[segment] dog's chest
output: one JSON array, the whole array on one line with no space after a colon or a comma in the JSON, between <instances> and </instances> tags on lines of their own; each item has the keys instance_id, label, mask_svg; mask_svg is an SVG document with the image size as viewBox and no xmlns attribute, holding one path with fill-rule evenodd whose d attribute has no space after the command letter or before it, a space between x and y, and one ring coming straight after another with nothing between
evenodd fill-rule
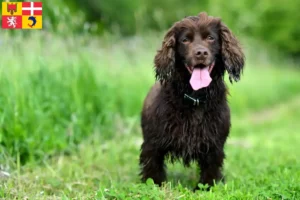
<instances>
[{"instance_id":1,"label":"dog's chest","mask_svg":"<svg viewBox=\"0 0 300 200\"><path fill-rule=\"evenodd\" d=\"M165 131L164 129L164 134L170 142L170 144L176 147L176 148L181 147L189 147L193 148L196 142L197 144L197 148L200 143L205 143L209 142L209 135L211 135L211 130L214 122L209 122L210 117L209 114L199 109L192 112L173 111L173 113L169 115L169 119L164 120L164 125Z\"/></svg>"},{"instance_id":2,"label":"dog's chest","mask_svg":"<svg viewBox=\"0 0 300 200\"><path fill-rule=\"evenodd\" d=\"M210 146L212 146L215 142L215 134L213 130L214 123L209 122L210 116L206 113L200 110L196 110L195 112L189 112L191 113L184 112L173 112L168 120L161 121L161 123L164 123L164 130L161 139L163 146L167 151L174 158L178 158L180 157L187 161L199 156L200 154L208 152Z\"/></svg>"}]
</instances>

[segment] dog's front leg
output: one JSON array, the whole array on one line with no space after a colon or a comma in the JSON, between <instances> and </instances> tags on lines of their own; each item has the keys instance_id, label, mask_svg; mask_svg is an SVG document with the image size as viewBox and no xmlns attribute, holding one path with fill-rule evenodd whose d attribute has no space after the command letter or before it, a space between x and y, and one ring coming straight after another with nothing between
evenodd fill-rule
<instances>
[{"instance_id":1,"label":"dog's front leg","mask_svg":"<svg viewBox=\"0 0 300 200\"><path fill-rule=\"evenodd\" d=\"M161 151L153 147L153 145L144 142L141 147L140 162L141 170L142 182L145 182L148 178L152 178L155 184L157 184L161 187L162 182L166 180L166 174L164 162L164 153Z\"/></svg>"},{"instance_id":2,"label":"dog's front leg","mask_svg":"<svg viewBox=\"0 0 300 200\"><path fill-rule=\"evenodd\" d=\"M203 184L203 185L207 184L208 185L208 189L214 185L214 183L219 183L217 182L221 181L225 182L225 180L222 173L223 161L225 157L224 151L222 150L210 150L210 152L206 154L203 155L198 161L201 171L199 183ZM194 190L200 189L198 184Z\"/></svg>"}]
</instances>

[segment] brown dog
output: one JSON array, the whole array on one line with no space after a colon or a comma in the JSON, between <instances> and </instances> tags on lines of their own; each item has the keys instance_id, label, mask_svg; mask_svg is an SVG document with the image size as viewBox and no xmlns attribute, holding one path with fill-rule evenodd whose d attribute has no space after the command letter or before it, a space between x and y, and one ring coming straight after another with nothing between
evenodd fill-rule
<instances>
[{"instance_id":1,"label":"brown dog","mask_svg":"<svg viewBox=\"0 0 300 200\"><path fill-rule=\"evenodd\" d=\"M215 181L219 181L223 179L222 171L223 161L225 157L224 146L230 130L230 111L227 101L227 91L224 80L224 74L227 70L231 82L239 80L244 66L244 55L238 41L224 23L218 18L209 16L205 13L201 13L197 16L190 16L174 24L165 36L162 47L155 56L155 67L156 77L159 81L152 87L145 100L141 120L144 141L141 147L140 161L142 181L151 178L159 185L166 180L166 175L164 159L167 155L171 160L182 159L184 165L188 167L191 161L197 161L201 170L200 183L212 186Z\"/></svg>"}]
</instances>

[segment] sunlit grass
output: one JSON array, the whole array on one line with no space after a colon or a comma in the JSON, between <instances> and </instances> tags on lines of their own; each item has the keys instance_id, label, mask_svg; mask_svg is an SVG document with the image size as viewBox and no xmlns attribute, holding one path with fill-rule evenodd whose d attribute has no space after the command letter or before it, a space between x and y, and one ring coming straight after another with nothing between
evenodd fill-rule
<instances>
[{"instance_id":1,"label":"sunlit grass","mask_svg":"<svg viewBox=\"0 0 300 200\"><path fill-rule=\"evenodd\" d=\"M260 63L251 51L246 54L251 55L240 82L231 85L226 78L231 94L229 98L233 119L231 136L226 147L227 160L224 166L229 184L217 186L214 192L192 194L189 190L197 180L195 169L184 170L180 164L170 167L170 183L161 189L156 189L151 185L139 184L138 169L138 158L141 139L139 124L139 116L143 100L149 88L154 81L153 66L153 58L161 42L161 34L124 40L109 36L99 39L95 38L77 37L62 38L44 33L23 38L17 35L13 39L4 35L0 48L1 57L0 64L0 162L4 171L9 172L12 176L7 180L1 178L0 197L8 199L29 197L35 199L50 197L75 197L84 199L108 197L119 199L125 196L129 198L148 197L152 199L192 199L196 198L209 199L251 199L280 198L295 199L299 198L300 167L299 158L299 125L298 98L300 94L300 72L290 66L283 67L283 64L266 60Z\"/></svg>"}]
</instances>

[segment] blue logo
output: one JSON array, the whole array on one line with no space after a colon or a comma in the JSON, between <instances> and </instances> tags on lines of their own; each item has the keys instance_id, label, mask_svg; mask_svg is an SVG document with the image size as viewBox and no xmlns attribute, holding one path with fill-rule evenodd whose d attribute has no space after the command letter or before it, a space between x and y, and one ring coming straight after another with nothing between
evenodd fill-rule
<instances>
[{"instance_id":1,"label":"blue logo","mask_svg":"<svg viewBox=\"0 0 300 200\"><path fill-rule=\"evenodd\" d=\"M31 16L27 19L33 22L32 23L31 26L29 23L28 26L32 28L34 25L35 27L36 22L37 22L35 17L33 16Z\"/></svg>"}]
</instances>

